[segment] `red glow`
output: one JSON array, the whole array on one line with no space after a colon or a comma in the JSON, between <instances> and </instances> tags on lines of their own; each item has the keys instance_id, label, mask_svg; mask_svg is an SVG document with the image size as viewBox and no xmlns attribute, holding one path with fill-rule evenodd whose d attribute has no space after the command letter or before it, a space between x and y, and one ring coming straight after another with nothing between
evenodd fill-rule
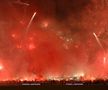
<instances>
[{"instance_id":1,"label":"red glow","mask_svg":"<svg viewBox=\"0 0 108 90\"><path fill-rule=\"evenodd\" d=\"M0 71L4 68L2 67L4 66L0 65Z\"/></svg>"},{"instance_id":2,"label":"red glow","mask_svg":"<svg viewBox=\"0 0 108 90\"><path fill-rule=\"evenodd\" d=\"M108 80L108 33L107 29L108 23L108 7L100 7L99 0L89 0L93 3L90 3L86 0L84 0L88 2L87 6L80 8L78 6L80 2L82 2L82 0L76 1L78 0L71 0L73 1L77 3L78 3L78 5L73 5L73 6L69 3L68 2L68 0L64 0L62 1L58 0L62 5L54 7L53 6L49 8L41 8L41 4L39 4L39 8L38 9L38 4L36 5L31 3L30 7L23 6L27 8L23 10L22 9L22 8L18 6L13 7L13 3L9 8L6 4L6 6L8 10L8 14L4 17L5 12L4 14L1 10L0 14L0 18L1 18L5 19L0 21L0 58L4 58L0 60L0 80L22 80L20 81L29 80L39 80L41 81L46 79L50 79L59 80L62 78L68 80L71 78L76 78L81 79L79 78L83 76L84 80L94 80L98 78L107 78ZM98 39L96 42L96 37L101 41L97 43ZM64 3L62 2L65 2L69 4L70 5L64 5ZM45 14L50 13L51 11L52 15L49 14L48 16ZM58 8L62 7L62 9L58 10L56 10ZM49 11L47 11L51 8L51 9L55 9L53 10ZM96 34L94 38L93 33L97 33ZM74 8L71 11L71 6ZM55 4L58 2L54 3L52 1L51 3ZM34 14L33 18L30 17ZM35 0L33 1L37 1L36 4L39 1ZM82 10L80 11L76 11L80 9ZM103 45L99 45L100 42ZM3 7L0 7L0 11L1 9ZM75 7L77 9L73 10ZM35 8L35 10L31 9ZM51 0L49 0L50 3ZM21 11L18 10L21 9ZM28 0L31 1L33 0ZM82 3L80 4L83 5ZM5 10L7 9L2 9ZM7 17L10 16L9 18Z\"/></svg>"},{"instance_id":3,"label":"red glow","mask_svg":"<svg viewBox=\"0 0 108 90\"><path fill-rule=\"evenodd\" d=\"M28 46L28 49L31 50L35 49L36 48L34 44L32 43L31 42Z\"/></svg>"},{"instance_id":4,"label":"red glow","mask_svg":"<svg viewBox=\"0 0 108 90\"><path fill-rule=\"evenodd\" d=\"M12 37L15 38L17 36L14 34L12 34Z\"/></svg>"},{"instance_id":5,"label":"red glow","mask_svg":"<svg viewBox=\"0 0 108 90\"><path fill-rule=\"evenodd\" d=\"M20 45L16 45L16 47L20 49L21 48L23 47L19 44Z\"/></svg>"},{"instance_id":6,"label":"red glow","mask_svg":"<svg viewBox=\"0 0 108 90\"><path fill-rule=\"evenodd\" d=\"M47 21L45 21L42 23L42 27L47 28L49 24Z\"/></svg>"}]
</instances>

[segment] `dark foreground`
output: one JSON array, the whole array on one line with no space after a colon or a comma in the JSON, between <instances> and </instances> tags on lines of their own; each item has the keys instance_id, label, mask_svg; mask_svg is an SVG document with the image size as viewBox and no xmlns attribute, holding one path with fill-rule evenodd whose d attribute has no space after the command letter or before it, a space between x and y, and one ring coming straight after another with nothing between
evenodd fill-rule
<instances>
[{"instance_id":1,"label":"dark foreground","mask_svg":"<svg viewBox=\"0 0 108 90\"><path fill-rule=\"evenodd\" d=\"M33 88L40 89L46 89L50 88L50 90L52 89L55 90L60 89L58 90L63 89L69 90L67 89L76 90L92 90L90 89L95 90L108 90L107 87L108 89L108 80L104 81L105 80L96 80L94 81L40 81L42 82L38 81L4 81L0 82L0 88L6 88L10 89L8 88L23 89L35 89Z\"/></svg>"}]
</instances>

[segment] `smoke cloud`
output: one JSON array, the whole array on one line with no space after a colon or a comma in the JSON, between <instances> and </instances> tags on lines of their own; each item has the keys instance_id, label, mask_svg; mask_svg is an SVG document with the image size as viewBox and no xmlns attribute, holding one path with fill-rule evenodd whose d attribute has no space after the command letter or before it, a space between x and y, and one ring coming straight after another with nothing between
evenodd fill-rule
<instances>
[{"instance_id":1,"label":"smoke cloud","mask_svg":"<svg viewBox=\"0 0 108 90\"><path fill-rule=\"evenodd\" d=\"M108 65L107 56L107 50L108 46L107 39L108 31L107 33L108 15L108 4L107 0L4 0L0 2L0 80L25 79L29 80L34 79L47 79L59 77L59 78L64 77L62 78L72 77L77 74L83 74L85 78L90 79L93 77L96 78L106 78L108 74L108 70L107 63ZM27 33L26 30L28 24L34 12L37 13ZM100 47L93 34L95 32L103 47L103 48Z\"/></svg>"}]
</instances>

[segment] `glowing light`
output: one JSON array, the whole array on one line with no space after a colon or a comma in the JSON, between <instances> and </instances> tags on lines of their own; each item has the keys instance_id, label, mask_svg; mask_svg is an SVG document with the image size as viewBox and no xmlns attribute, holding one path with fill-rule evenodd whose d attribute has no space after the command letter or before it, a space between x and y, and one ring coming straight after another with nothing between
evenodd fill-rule
<instances>
[{"instance_id":1,"label":"glowing light","mask_svg":"<svg viewBox=\"0 0 108 90\"><path fill-rule=\"evenodd\" d=\"M29 4L21 1L22 0L17 0L13 3L15 3L23 5L29 6Z\"/></svg>"},{"instance_id":2,"label":"glowing light","mask_svg":"<svg viewBox=\"0 0 108 90\"><path fill-rule=\"evenodd\" d=\"M69 40L71 39L66 39L67 42L71 41Z\"/></svg>"},{"instance_id":3,"label":"glowing light","mask_svg":"<svg viewBox=\"0 0 108 90\"><path fill-rule=\"evenodd\" d=\"M16 34L13 33L11 36L13 37L11 38L16 38Z\"/></svg>"},{"instance_id":4,"label":"glowing light","mask_svg":"<svg viewBox=\"0 0 108 90\"><path fill-rule=\"evenodd\" d=\"M47 28L49 24L48 22L43 22L42 27Z\"/></svg>"},{"instance_id":5,"label":"glowing light","mask_svg":"<svg viewBox=\"0 0 108 90\"><path fill-rule=\"evenodd\" d=\"M103 63L106 64L106 57L104 57L104 59Z\"/></svg>"},{"instance_id":6,"label":"glowing light","mask_svg":"<svg viewBox=\"0 0 108 90\"><path fill-rule=\"evenodd\" d=\"M20 22L20 24L25 25L25 23L22 19Z\"/></svg>"},{"instance_id":7,"label":"glowing light","mask_svg":"<svg viewBox=\"0 0 108 90\"><path fill-rule=\"evenodd\" d=\"M24 81L24 79L20 79L20 81Z\"/></svg>"},{"instance_id":8,"label":"glowing light","mask_svg":"<svg viewBox=\"0 0 108 90\"><path fill-rule=\"evenodd\" d=\"M0 70L4 69L3 68L3 65L0 65Z\"/></svg>"},{"instance_id":9,"label":"glowing light","mask_svg":"<svg viewBox=\"0 0 108 90\"><path fill-rule=\"evenodd\" d=\"M68 48L70 47L66 44L63 45L66 50L70 49Z\"/></svg>"},{"instance_id":10,"label":"glowing light","mask_svg":"<svg viewBox=\"0 0 108 90\"><path fill-rule=\"evenodd\" d=\"M84 77L85 75L82 71L81 73L77 73L72 76L76 77Z\"/></svg>"},{"instance_id":11,"label":"glowing light","mask_svg":"<svg viewBox=\"0 0 108 90\"><path fill-rule=\"evenodd\" d=\"M95 79L95 77L91 77L91 79L89 80L94 81Z\"/></svg>"},{"instance_id":12,"label":"glowing light","mask_svg":"<svg viewBox=\"0 0 108 90\"><path fill-rule=\"evenodd\" d=\"M28 49L31 50L35 49L35 45L32 43L30 43Z\"/></svg>"}]
</instances>

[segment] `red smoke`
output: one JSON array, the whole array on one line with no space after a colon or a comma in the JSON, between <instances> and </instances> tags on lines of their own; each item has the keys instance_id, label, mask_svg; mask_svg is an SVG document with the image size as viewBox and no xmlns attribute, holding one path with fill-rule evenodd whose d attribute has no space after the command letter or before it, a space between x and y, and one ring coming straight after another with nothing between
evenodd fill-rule
<instances>
[{"instance_id":1,"label":"red smoke","mask_svg":"<svg viewBox=\"0 0 108 90\"><path fill-rule=\"evenodd\" d=\"M3 5L5 6L0 8L0 10L7 10L7 14L6 12L2 13L0 11L0 17L4 19L0 21L0 30L1 28L0 35L0 80L35 80L52 79L56 78L56 79L72 77L77 76L77 77L82 76L86 79L90 79L92 80L95 78L100 78L102 79L107 78L108 73L107 60L108 55L107 52L108 45L107 41L108 37L107 31L108 15L108 9L107 2L102 2L98 0L76 0L67 0L61 0L56 0L56 2L52 2L49 0L45 1L50 3L48 3L44 4L44 3L33 0L29 1L30 0L27 0L30 5L29 7L23 6L25 7L21 8L20 5L16 6L13 3L4 0ZM34 11L38 12L32 23L27 33L26 29L30 19L33 15ZM95 32L99 39L103 47L104 48L101 48L93 35L93 32ZM50 10L48 5L52 6L51 7ZM23 9L28 11L23 11ZM66 3L66 6L63 4ZM1 2L0 3L2 6ZM44 8L41 7L43 6Z\"/></svg>"}]
</instances>

